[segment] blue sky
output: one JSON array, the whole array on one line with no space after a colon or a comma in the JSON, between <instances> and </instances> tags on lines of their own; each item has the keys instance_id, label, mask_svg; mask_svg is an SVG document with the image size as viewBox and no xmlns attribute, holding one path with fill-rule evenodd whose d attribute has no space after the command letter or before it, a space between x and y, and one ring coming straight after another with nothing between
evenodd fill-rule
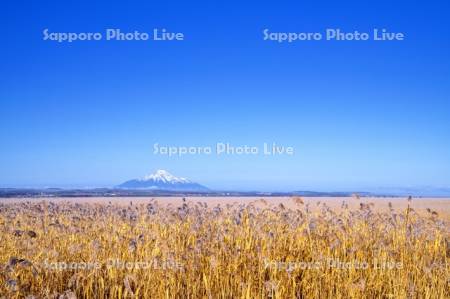
<instances>
[{"instance_id":1,"label":"blue sky","mask_svg":"<svg viewBox=\"0 0 450 299\"><path fill-rule=\"evenodd\" d=\"M166 4L145 1L132 3L103 1L48 2L44 4L10 2L1 4L0 103L0 186L35 187L51 186L68 187L112 186L158 169L165 169L217 189L262 190L325 190L370 189L381 187L450 187L450 36L449 5L446 0L415 3L409 1L378 1L371 4L359 1L308 1L243 3L239 1L191 3L172 1ZM266 141L296 148L294 156L225 156L207 155L168 157L153 154L153 146L156 142L162 145L183 146L207 146L226 141L234 145L260 146ZM322 32L327 28L340 28L344 31L370 32L376 28L405 33L405 41L382 42L370 41L307 41L288 44L264 41L262 31L265 27L274 32ZM63 43L44 41L42 32L46 27L52 32L103 32L107 28L119 28L123 31L151 32L155 27L184 33L186 39L181 42L129 41L98 41Z\"/></svg>"}]
</instances>

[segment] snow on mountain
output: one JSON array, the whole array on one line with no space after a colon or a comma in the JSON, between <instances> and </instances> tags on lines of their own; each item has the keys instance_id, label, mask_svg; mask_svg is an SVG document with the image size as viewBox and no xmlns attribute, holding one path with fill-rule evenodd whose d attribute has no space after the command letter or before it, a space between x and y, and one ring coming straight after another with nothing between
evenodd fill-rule
<instances>
[{"instance_id":1,"label":"snow on mountain","mask_svg":"<svg viewBox=\"0 0 450 299\"><path fill-rule=\"evenodd\" d=\"M206 187L191 181L185 178L175 176L164 170L158 170L153 174L147 175L140 179L136 179L127 181L117 186L117 188L126 189L149 189L156 190L179 191L209 191Z\"/></svg>"},{"instance_id":2,"label":"snow on mountain","mask_svg":"<svg viewBox=\"0 0 450 299\"><path fill-rule=\"evenodd\" d=\"M178 183L191 183L190 181L186 179L181 177L177 177L164 170L158 170L153 174L152 174L144 176L145 177L139 180L142 181L152 181L175 184Z\"/></svg>"}]
</instances>

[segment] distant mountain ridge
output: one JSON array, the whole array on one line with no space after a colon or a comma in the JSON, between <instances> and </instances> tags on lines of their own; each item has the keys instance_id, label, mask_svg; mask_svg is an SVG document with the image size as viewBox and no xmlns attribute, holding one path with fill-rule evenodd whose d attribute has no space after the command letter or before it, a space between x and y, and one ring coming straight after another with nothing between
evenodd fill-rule
<instances>
[{"instance_id":1,"label":"distant mountain ridge","mask_svg":"<svg viewBox=\"0 0 450 299\"><path fill-rule=\"evenodd\" d=\"M127 181L115 187L122 189L136 189L155 190L178 191L186 191L205 192L210 190L207 187L191 181L185 178L181 177L177 177L165 170L158 170L153 174L147 175L140 179L135 179Z\"/></svg>"}]
</instances>

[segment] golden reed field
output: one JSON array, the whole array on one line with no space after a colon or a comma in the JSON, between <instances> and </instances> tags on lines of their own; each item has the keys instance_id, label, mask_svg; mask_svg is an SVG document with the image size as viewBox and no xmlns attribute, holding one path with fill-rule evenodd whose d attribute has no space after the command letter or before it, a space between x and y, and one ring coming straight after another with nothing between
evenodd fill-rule
<instances>
[{"instance_id":1,"label":"golden reed field","mask_svg":"<svg viewBox=\"0 0 450 299\"><path fill-rule=\"evenodd\" d=\"M215 198L168 198L142 199L124 198L46 199L0 200L0 298L450 298L449 269L450 247L448 200L355 198L324 199L282 198L249 199Z\"/></svg>"}]
</instances>

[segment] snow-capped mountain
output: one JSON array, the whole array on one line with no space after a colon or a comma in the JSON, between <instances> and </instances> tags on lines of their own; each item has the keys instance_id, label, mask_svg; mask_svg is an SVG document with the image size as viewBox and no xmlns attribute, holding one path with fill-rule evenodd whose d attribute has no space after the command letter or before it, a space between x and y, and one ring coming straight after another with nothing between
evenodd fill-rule
<instances>
[{"instance_id":1,"label":"snow-capped mountain","mask_svg":"<svg viewBox=\"0 0 450 299\"><path fill-rule=\"evenodd\" d=\"M156 190L179 191L209 191L206 187L182 177L177 177L164 170L158 170L153 174L147 175L140 179L136 179L127 181L117 186L117 188L126 189L151 189Z\"/></svg>"}]
</instances>

